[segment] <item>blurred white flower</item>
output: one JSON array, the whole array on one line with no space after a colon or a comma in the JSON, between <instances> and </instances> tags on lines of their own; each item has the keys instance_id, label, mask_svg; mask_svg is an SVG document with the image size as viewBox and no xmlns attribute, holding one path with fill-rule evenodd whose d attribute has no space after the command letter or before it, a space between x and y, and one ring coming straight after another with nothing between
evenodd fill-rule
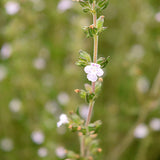
<instances>
[{"instance_id":1,"label":"blurred white flower","mask_svg":"<svg viewBox=\"0 0 160 160\"><path fill-rule=\"evenodd\" d=\"M46 62L43 58L39 57L35 59L33 63L34 67L39 70L41 70L45 68L46 64Z\"/></svg>"},{"instance_id":2,"label":"blurred white flower","mask_svg":"<svg viewBox=\"0 0 160 160\"><path fill-rule=\"evenodd\" d=\"M133 60L138 60L143 58L144 56L144 49L141 45L137 44L133 46L132 47L129 53L128 58L128 59Z\"/></svg>"},{"instance_id":3,"label":"blurred white flower","mask_svg":"<svg viewBox=\"0 0 160 160\"><path fill-rule=\"evenodd\" d=\"M0 81L1 81L5 78L7 74L7 70L5 66L0 65Z\"/></svg>"},{"instance_id":4,"label":"blurred white flower","mask_svg":"<svg viewBox=\"0 0 160 160\"><path fill-rule=\"evenodd\" d=\"M145 93L149 90L150 84L149 80L145 77L140 77L137 82L137 88L140 93Z\"/></svg>"},{"instance_id":5,"label":"blurred white flower","mask_svg":"<svg viewBox=\"0 0 160 160\"><path fill-rule=\"evenodd\" d=\"M69 97L67 93L63 92L62 92L57 96L59 97L57 97L60 104L62 105L66 105L69 101Z\"/></svg>"},{"instance_id":6,"label":"blurred white flower","mask_svg":"<svg viewBox=\"0 0 160 160\"><path fill-rule=\"evenodd\" d=\"M21 101L18 99L12 99L9 104L9 107L12 112L19 112L22 105Z\"/></svg>"},{"instance_id":7,"label":"blurred white flower","mask_svg":"<svg viewBox=\"0 0 160 160\"><path fill-rule=\"evenodd\" d=\"M38 153L39 157L46 157L48 154L48 150L44 147L42 147L38 149Z\"/></svg>"},{"instance_id":8,"label":"blurred white flower","mask_svg":"<svg viewBox=\"0 0 160 160\"><path fill-rule=\"evenodd\" d=\"M5 9L7 13L7 14L12 15L16 14L20 9L20 7L19 3L18 3L14 1L8 1L5 5Z\"/></svg>"},{"instance_id":9,"label":"blurred white flower","mask_svg":"<svg viewBox=\"0 0 160 160\"><path fill-rule=\"evenodd\" d=\"M57 156L58 157L62 159L65 158L66 154L66 151L64 147L60 146L61 147L57 147L55 152Z\"/></svg>"},{"instance_id":10,"label":"blurred white flower","mask_svg":"<svg viewBox=\"0 0 160 160\"><path fill-rule=\"evenodd\" d=\"M57 113L58 108L58 104L54 101L49 101L45 104L45 108L49 113L53 114Z\"/></svg>"},{"instance_id":11,"label":"blurred white flower","mask_svg":"<svg viewBox=\"0 0 160 160\"><path fill-rule=\"evenodd\" d=\"M61 0L58 4L58 6L57 7L60 12L63 12L71 8L73 4L72 0Z\"/></svg>"},{"instance_id":12,"label":"blurred white flower","mask_svg":"<svg viewBox=\"0 0 160 160\"><path fill-rule=\"evenodd\" d=\"M88 106L86 105L82 105L79 107L79 111L82 118L87 119L88 111Z\"/></svg>"},{"instance_id":13,"label":"blurred white flower","mask_svg":"<svg viewBox=\"0 0 160 160\"><path fill-rule=\"evenodd\" d=\"M160 118L153 118L150 122L149 124L151 128L155 131L160 131Z\"/></svg>"},{"instance_id":14,"label":"blurred white flower","mask_svg":"<svg viewBox=\"0 0 160 160\"><path fill-rule=\"evenodd\" d=\"M13 146L13 141L9 138L6 138L2 139L0 143L0 147L3 151L10 152L12 149L13 151L14 144Z\"/></svg>"},{"instance_id":15,"label":"blurred white flower","mask_svg":"<svg viewBox=\"0 0 160 160\"><path fill-rule=\"evenodd\" d=\"M157 22L160 22L160 12L158 12L157 14L156 12L155 18Z\"/></svg>"},{"instance_id":16,"label":"blurred white flower","mask_svg":"<svg viewBox=\"0 0 160 160\"><path fill-rule=\"evenodd\" d=\"M84 70L87 74L87 79L92 82L94 82L99 78L96 76L102 76L104 73L102 69L101 69L99 64L94 63L90 63L92 64L86 66L84 69Z\"/></svg>"},{"instance_id":17,"label":"blurred white flower","mask_svg":"<svg viewBox=\"0 0 160 160\"><path fill-rule=\"evenodd\" d=\"M5 43L5 45L4 43L1 49L1 58L3 59L7 59L11 56L12 48L10 44L9 43Z\"/></svg>"},{"instance_id":18,"label":"blurred white flower","mask_svg":"<svg viewBox=\"0 0 160 160\"><path fill-rule=\"evenodd\" d=\"M140 124L135 128L134 132L134 136L137 138L143 138L147 136L148 134L148 129L146 125L144 124Z\"/></svg>"},{"instance_id":19,"label":"blurred white flower","mask_svg":"<svg viewBox=\"0 0 160 160\"><path fill-rule=\"evenodd\" d=\"M63 124L69 123L67 115L63 114L61 114L59 118L60 120L61 121L57 122L57 127L59 127Z\"/></svg>"},{"instance_id":20,"label":"blurred white flower","mask_svg":"<svg viewBox=\"0 0 160 160\"><path fill-rule=\"evenodd\" d=\"M44 142L44 138L45 138L43 133L40 131L34 131L33 133L32 131L31 138L33 141L34 142L37 144L42 144Z\"/></svg>"}]
</instances>

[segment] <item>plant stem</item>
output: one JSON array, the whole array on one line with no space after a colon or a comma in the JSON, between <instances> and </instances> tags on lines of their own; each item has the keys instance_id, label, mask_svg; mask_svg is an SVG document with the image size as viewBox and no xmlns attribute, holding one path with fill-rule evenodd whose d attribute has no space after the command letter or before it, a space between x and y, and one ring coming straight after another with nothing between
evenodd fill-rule
<instances>
[{"instance_id":1,"label":"plant stem","mask_svg":"<svg viewBox=\"0 0 160 160\"><path fill-rule=\"evenodd\" d=\"M98 35L95 35L94 38L94 47L93 62L96 63L97 63L98 45ZM87 115L86 125L85 123L86 127L87 127L90 122L91 118L94 105L95 102L94 101L90 101L89 106L88 117ZM85 138L84 135L81 139L81 156L84 157L85 155L85 148L86 150L85 145ZM94 27L96 27L97 13L96 15L95 7L96 1L93 1L92 10L93 8L93 21ZM94 94L95 90L95 82L92 82L92 91Z\"/></svg>"}]
</instances>

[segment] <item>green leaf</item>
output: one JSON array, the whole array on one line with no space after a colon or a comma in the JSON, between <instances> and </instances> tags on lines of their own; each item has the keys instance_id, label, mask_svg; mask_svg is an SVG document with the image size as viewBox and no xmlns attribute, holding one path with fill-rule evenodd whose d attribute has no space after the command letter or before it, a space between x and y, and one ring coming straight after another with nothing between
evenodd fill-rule
<instances>
[{"instance_id":1,"label":"green leaf","mask_svg":"<svg viewBox=\"0 0 160 160\"><path fill-rule=\"evenodd\" d=\"M85 60L89 62L91 62L91 58L90 54L89 54L85 51L81 50L80 51L79 50L80 58Z\"/></svg>"},{"instance_id":2,"label":"green leaf","mask_svg":"<svg viewBox=\"0 0 160 160\"><path fill-rule=\"evenodd\" d=\"M105 10L103 9L107 8L108 4L109 4L109 0L100 0L97 5L98 5L100 11Z\"/></svg>"},{"instance_id":3,"label":"green leaf","mask_svg":"<svg viewBox=\"0 0 160 160\"><path fill-rule=\"evenodd\" d=\"M80 97L84 99L86 99L86 94L87 94L85 90L80 90Z\"/></svg>"},{"instance_id":4,"label":"green leaf","mask_svg":"<svg viewBox=\"0 0 160 160\"><path fill-rule=\"evenodd\" d=\"M97 20L96 22L96 26L98 30L102 30L102 29L104 22L104 16L100 16Z\"/></svg>"},{"instance_id":5,"label":"green leaf","mask_svg":"<svg viewBox=\"0 0 160 160\"><path fill-rule=\"evenodd\" d=\"M108 58L100 57L97 61L97 63L101 65L101 68L107 67L105 66L109 63L110 59L110 56L106 57Z\"/></svg>"},{"instance_id":6,"label":"green leaf","mask_svg":"<svg viewBox=\"0 0 160 160\"><path fill-rule=\"evenodd\" d=\"M93 0L89 0L89 3L92 4L93 2Z\"/></svg>"},{"instance_id":7,"label":"green leaf","mask_svg":"<svg viewBox=\"0 0 160 160\"><path fill-rule=\"evenodd\" d=\"M79 0L80 5L83 7L88 7L89 6L88 2L83 0Z\"/></svg>"},{"instance_id":8,"label":"green leaf","mask_svg":"<svg viewBox=\"0 0 160 160\"><path fill-rule=\"evenodd\" d=\"M93 93L86 93L86 100L89 104L90 102L91 101L95 100L95 94Z\"/></svg>"},{"instance_id":9,"label":"green leaf","mask_svg":"<svg viewBox=\"0 0 160 160\"><path fill-rule=\"evenodd\" d=\"M83 8L83 12L86 13L90 12L91 11L90 8Z\"/></svg>"},{"instance_id":10,"label":"green leaf","mask_svg":"<svg viewBox=\"0 0 160 160\"><path fill-rule=\"evenodd\" d=\"M79 57L77 63L76 61L76 65L83 67L84 67L90 64L91 60L91 56L86 52L82 50L80 50L79 53Z\"/></svg>"}]
</instances>

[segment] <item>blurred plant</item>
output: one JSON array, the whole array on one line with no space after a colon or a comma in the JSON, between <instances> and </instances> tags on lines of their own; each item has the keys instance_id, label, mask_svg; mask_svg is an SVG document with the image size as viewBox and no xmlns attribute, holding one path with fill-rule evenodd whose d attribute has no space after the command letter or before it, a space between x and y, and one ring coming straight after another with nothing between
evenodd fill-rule
<instances>
[{"instance_id":1,"label":"blurred plant","mask_svg":"<svg viewBox=\"0 0 160 160\"><path fill-rule=\"evenodd\" d=\"M84 32L88 38L90 37L94 39L94 45L93 62L91 57L92 56L85 51L81 50L80 49L79 56L79 57L76 63L76 64L84 69L85 73L87 73L87 79L92 82L90 83L92 84L86 84L84 85L85 89L75 89L75 92L79 94L81 98L85 99L86 101L89 105L89 109L86 121L81 117L79 113L79 108L75 113L70 111L70 115L68 117L64 114L60 115L60 120L57 124L58 128L59 127L63 124L67 124L69 129L73 132L78 132L78 133L80 140L80 154L76 153L72 151L66 151L66 160L86 160L99 159L99 154L102 150L99 146L99 142L97 138L98 131L102 123L100 120L98 120L90 124L92 112L95 101L99 94L102 84L103 80L101 77L104 73L103 68L105 68L109 61L109 57L105 58L101 57L97 59L98 55L98 36L107 28L103 26L104 20L104 16L102 15L97 18L97 15L103 11L108 5L109 0L79 0L80 5L82 6L83 12L87 13L92 14L93 18L93 23L92 25L83 27Z\"/></svg>"}]
</instances>

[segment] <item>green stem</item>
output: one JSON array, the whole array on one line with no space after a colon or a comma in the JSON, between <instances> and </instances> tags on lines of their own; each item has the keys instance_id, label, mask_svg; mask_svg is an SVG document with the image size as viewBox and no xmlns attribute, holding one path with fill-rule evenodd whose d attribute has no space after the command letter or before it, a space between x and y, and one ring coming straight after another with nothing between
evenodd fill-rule
<instances>
[{"instance_id":1,"label":"green stem","mask_svg":"<svg viewBox=\"0 0 160 160\"><path fill-rule=\"evenodd\" d=\"M93 62L96 63L97 63L98 45L98 37L96 34L94 37L94 47ZM94 101L90 101L89 105L89 109L87 118L86 122L85 126L86 124L86 127L89 125L91 118L94 105L95 102ZM83 136L81 140L81 156L84 157L85 155L85 149L86 151L85 142L85 137ZM95 7L96 1L94 1L93 4L92 8L93 10L93 21L94 27L96 27L97 13L96 15ZM95 90L95 82L92 82L92 91L94 94Z\"/></svg>"}]
</instances>

